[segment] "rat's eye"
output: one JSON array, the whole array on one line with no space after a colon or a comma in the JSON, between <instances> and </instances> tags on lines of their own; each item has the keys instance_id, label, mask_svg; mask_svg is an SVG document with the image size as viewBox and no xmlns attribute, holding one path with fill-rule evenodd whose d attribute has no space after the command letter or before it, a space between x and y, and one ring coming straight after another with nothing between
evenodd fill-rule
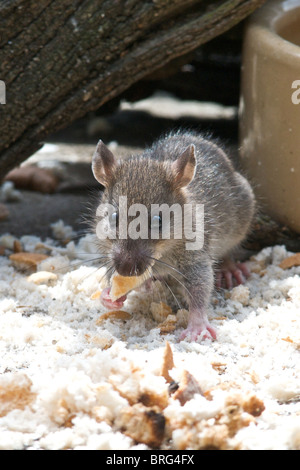
<instances>
[{"instance_id":1,"label":"rat's eye","mask_svg":"<svg viewBox=\"0 0 300 470\"><path fill-rule=\"evenodd\" d=\"M111 226L116 227L118 223L118 212L114 212L110 214L109 218L109 222Z\"/></svg>"},{"instance_id":2,"label":"rat's eye","mask_svg":"<svg viewBox=\"0 0 300 470\"><path fill-rule=\"evenodd\" d=\"M151 228L156 228L161 229L162 225L162 217L158 215L154 215L153 217L152 215L151 222Z\"/></svg>"}]
</instances>

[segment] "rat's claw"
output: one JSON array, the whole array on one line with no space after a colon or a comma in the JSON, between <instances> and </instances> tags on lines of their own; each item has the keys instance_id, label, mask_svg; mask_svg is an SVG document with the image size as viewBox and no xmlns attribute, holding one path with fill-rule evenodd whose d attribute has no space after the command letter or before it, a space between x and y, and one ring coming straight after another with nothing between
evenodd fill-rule
<instances>
[{"instance_id":1,"label":"rat's claw","mask_svg":"<svg viewBox=\"0 0 300 470\"><path fill-rule=\"evenodd\" d=\"M231 260L227 260L222 263L219 271L217 271L216 276L216 288L220 288L225 286L227 289L231 289L234 285L234 280L236 285L244 284L246 280L250 275L250 272L248 268L245 263L235 263Z\"/></svg>"},{"instance_id":2,"label":"rat's claw","mask_svg":"<svg viewBox=\"0 0 300 470\"><path fill-rule=\"evenodd\" d=\"M190 342L200 340L208 339L215 340L217 335L216 334L216 330L210 324L206 324L201 326L188 325L188 327L181 333L180 337L180 341L184 340L185 339Z\"/></svg>"},{"instance_id":3,"label":"rat's claw","mask_svg":"<svg viewBox=\"0 0 300 470\"><path fill-rule=\"evenodd\" d=\"M126 299L126 294L115 301L112 301L110 295L110 288L105 288L102 292L100 298L101 302L103 306L110 310L118 310L122 308L124 303Z\"/></svg>"}]
</instances>

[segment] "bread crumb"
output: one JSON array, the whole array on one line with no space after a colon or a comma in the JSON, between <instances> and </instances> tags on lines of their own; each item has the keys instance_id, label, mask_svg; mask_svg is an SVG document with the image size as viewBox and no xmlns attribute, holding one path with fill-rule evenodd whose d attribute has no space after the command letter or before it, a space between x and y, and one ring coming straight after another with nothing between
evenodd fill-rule
<instances>
[{"instance_id":1,"label":"bread crumb","mask_svg":"<svg viewBox=\"0 0 300 470\"><path fill-rule=\"evenodd\" d=\"M40 271L35 273L34 273L27 277L28 282L32 282L38 285L44 284L49 285L54 285L57 280L57 275L54 273L46 271Z\"/></svg>"},{"instance_id":2,"label":"bread crumb","mask_svg":"<svg viewBox=\"0 0 300 470\"><path fill-rule=\"evenodd\" d=\"M262 400L260 400L257 396L253 394L249 394L243 399L242 404L243 410L248 413L255 417L256 417L260 416L265 409L265 406Z\"/></svg>"},{"instance_id":3,"label":"bread crumb","mask_svg":"<svg viewBox=\"0 0 300 470\"><path fill-rule=\"evenodd\" d=\"M128 312L120 310L113 310L108 312L107 312L100 316L98 320L96 321L96 325L100 325L104 322L103 321L108 319L111 320L128 320L131 318L131 314L128 313Z\"/></svg>"},{"instance_id":4,"label":"bread crumb","mask_svg":"<svg viewBox=\"0 0 300 470\"><path fill-rule=\"evenodd\" d=\"M36 396L31 390L32 382L26 374L8 374L1 377L0 384L0 417L6 416L9 412L15 409L23 410L26 406L33 402Z\"/></svg>"},{"instance_id":5,"label":"bread crumb","mask_svg":"<svg viewBox=\"0 0 300 470\"><path fill-rule=\"evenodd\" d=\"M173 399L178 399L182 407L185 403L193 398L195 394L198 394L203 395L200 387L197 381L196 380L188 371L184 370L181 378L179 388L176 390L172 396Z\"/></svg>"},{"instance_id":6,"label":"bread crumb","mask_svg":"<svg viewBox=\"0 0 300 470\"><path fill-rule=\"evenodd\" d=\"M120 413L120 416L116 419L115 424L120 428L123 433L138 442L156 448L160 446L163 440L165 431L165 417L160 412L159 407L147 407L139 403L129 407L123 408Z\"/></svg>"},{"instance_id":7,"label":"bread crumb","mask_svg":"<svg viewBox=\"0 0 300 470\"><path fill-rule=\"evenodd\" d=\"M223 374L225 372L227 364L225 363L216 362L212 362L211 364L213 369L217 371L219 374Z\"/></svg>"},{"instance_id":8,"label":"bread crumb","mask_svg":"<svg viewBox=\"0 0 300 470\"><path fill-rule=\"evenodd\" d=\"M102 291L97 290L97 291L92 294L90 298L91 300L95 300L99 298L100 298Z\"/></svg>"},{"instance_id":9,"label":"bread crumb","mask_svg":"<svg viewBox=\"0 0 300 470\"><path fill-rule=\"evenodd\" d=\"M44 254L36 253L18 252L20 253L15 253L10 255L9 258L12 262L15 267L20 270L27 270L36 271L38 266L41 261L45 260L48 256Z\"/></svg>"},{"instance_id":10,"label":"bread crumb","mask_svg":"<svg viewBox=\"0 0 300 470\"><path fill-rule=\"evenodd\" d=\"M109 338L97 336L93 336L93 337L88 338L88 342L100 347L100 349L105 350L109 349L112 345L114 341L113 340L112 338Z\"/></svg>"},{"instance_id":11,"label":"bread crumb","mask_svg":"<svg viewBox=\"0 0 300 470\"><path fill-rule=\"evenodd\" d=\"M285 270L295 266L299 266L300 264L300 253L298 252L293 255L283 259L279 265L279 267Z\"/></svg>"},{"instance_id":12,"label":"bread crumb","mask_svg":"<svg viewBox=\"0 0 300 470\"><path fill-rule=\"evenodd\" d=\"M165 321L169 315L173 314L172 313L172 308L163 302L151 302L150 309L152 315L155 321L161 323Z\"/></svg>"},{"instance_id":13,"label":"bread crumb","mask_svg":"<svg viewBox=\"0 0 300 470\"><path fill-rule=\"evenodd\" d=\"M116 273L112 278L112 285L110 293L111 301L115 301L124 295L126 295L130 291L140 286L145 280L145 276L122 276Z\"/></svg>"},{"instance_id":14,"label":"bread crumb","mask_svg":"<svg viewBox=\"0 0 300 470\"><path fill-rule=\"evenodd\" d=\"M180 327L186 328L188 323L189 315L189 311L186 309L180 309L176 311L177 321L177 326Z\"/></svg>"},{"instance_id":15,"label":"bread crumb","mask_svg":"<svg viewBox=\"0 0 300 470\"><path fill-rule=\"evenodd\" d=\"M160 375L164 377L167 383L171 383L174 379L169 375L169 371L173 369L174 367L174 363L172 350L170 345L168 341L166 341L165 347L163 355L163 362L161 370Z\"/></svg>"},{"instance_id":16,"label":"bread crumb","mask_svg":"<svg viewBox=\"0 0 300 470\"><path fill-rule=\"evenodd\" d=\"M244 306L249 304L249 302L250 292L248 287L244 285L240 285L235 287L231 290L230 297L231 300L240 302Z\"/></svg>"},{"instance_id":17,"label":"bread crumb","mask_svg":"<svg viewBox=\"0 0 300 470\"><path fill-rule=\"evenodd\" d=\"M35 165L28 165L26 166L21 166L20 168L16 168L9 172L5 177L5 181L12 181L15 187L21 189L27 189L44 193L53 193L56 189L58 185L58 180L56 176L52 170L48 169L40 168Z\"/></svg>"},{"instance_id":18,"label":"bread crumb","mask_svg":"<svg viewBox=\"0 0 300 470\"><path fill-rule=\"evenodd\" d=\"M225 407L217 418L217 423L226 425L228 429L228 436L233 437L237 433L239 429L249 426L253 422L255 422L254 417L245 411L243 406L244 404L244 400L242 396L238 394L233 394L228 396L225 403Z\"/></svg>"},{"instance_id":19,"label":"bread crumb","mask_svg":"<svg viewBox=\"0 0 300 470\"><path fill-rule=\"evenodd\" d=\"M160 334L162 335L166 334L171 333L175 330L177 321L177 319L176 315L168 315L168 316L164 322L159 324L158 326L160 329Z\"/></svg>"}]
</instances>

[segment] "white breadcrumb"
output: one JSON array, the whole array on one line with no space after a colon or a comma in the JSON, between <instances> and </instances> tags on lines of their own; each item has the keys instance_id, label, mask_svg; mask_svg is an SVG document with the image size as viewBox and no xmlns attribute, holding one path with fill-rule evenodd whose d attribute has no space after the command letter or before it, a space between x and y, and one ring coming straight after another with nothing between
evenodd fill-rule
<instances>
[{"instance_id":1,"label":"white breadcrumb","mask_svg":"<svg viewBox=\"0 0 300 470\"><path fill-rule=\"evenodd\" d=\"M7 181L0 185L0 201L3 202L14 202L22 200L22 196L21 192L16 189L15 188L14 183L11 181Z\"/></svg>"},{"instance_id":2,"label":"white breadcrumb","mask_svg":"<svg viewBox=\"0 0 300 470\"><path fill-rule=\"evenodd\" d=\"M49 257L39 264L36 278L43 281L31 282L26 273L17 271L6 254L0 258L0 449L72 449L119 450L149 449L153 439L161 449L300 449L300 266L284 270L279 267L280 262L291 254L282 246L264 249L247 264L254 270L246 284L214 295L209 314L212 325L217 329L217 340L199 343L179 342L179 336L189 316L181 299L179 286L171 286L178 301L158 280L151 291L131 292L122 309L132 315L119 319L107 319L99 322L99 317L106 311L99 300L105 269L88 261L97 253L93 237L87 236L75 243L59 246L55 240L26 236L19 240L26 251L46 250ZM171 386L161 375L166 340L172 349L174 367L169 371L172 379L180 384L184 371L188 372L199 385L201 392L192 394L183 405L173 397ZM162 303L172 308L175 330L161 334L159 324L167 315L156 308ZM53 227L55 232L67 240L72 232L59 223ZM13 250L14 238L8 234L0 237L0 243ZM125 428L117 426L121 415L128 417ZM55 275L52 282L47 282L46 271Z\"/></svg>"}]
</instances>

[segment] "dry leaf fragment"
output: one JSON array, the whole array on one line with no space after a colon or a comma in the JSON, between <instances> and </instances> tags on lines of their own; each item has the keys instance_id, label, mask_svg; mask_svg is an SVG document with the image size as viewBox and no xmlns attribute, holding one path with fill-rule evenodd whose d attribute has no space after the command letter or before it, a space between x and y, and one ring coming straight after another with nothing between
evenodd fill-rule
<instances>
[{"instance_id":1,"label":"dry leaf fragment","mask_svg":"<svg viewBox=\"0 0 300 470\"><path fill-rule=\"evenodd\" d=\"M103 321L108 319L113 320L128 320L131 318L131 314L128 313L128 312L120 310L114 310L107 312L100 316L98 320L96 321L96 325L101 325Z\"/></svg>"},{"instance_id":2,"label":"dry leaf fragment","mask_svg":"<svg viewBox=\"0 0 300 470\"><path fill-rule=\"evenodd\" d=\"M182 407L185 403L193 398L195 394L199 394L203 395L203 394L199 385L195 378L191 375L188 371L184 370L181 378L179 387L172 396L174 399L178 399Z\"/></svg>"},{"instance_id":3,"label":"dry leaf fragment","mask_svg":"<svg viewBox=\"0 0 300 470\"><path fill-rule=\"evenodd\" d=\"M163 440L165 431L165 417L161 413L158 407L146 407L139 403L129 407L123 408L120 413L120 416L116 419L116 424L124 434L130 437L139 443L143 443L151 447L158 448L161 444Z\"/></svg>"},{"instance_id":4,"label":"dry leaf fragment","mask_svg":"<svg viewBox=\"0 0 300 470\"><path fill-rule=\"evenodd\" d=\"M293 255L286 258L279 264L279 267L283 269L288 269L295 266L299 266L300 264L300 253L298 252Z\"/></svg>"},{"instance_id":5,"label":"dry leaf fragment","mask_svg":"<svg viewBox=\"0 0 300 470\"><path fill-rule=\"evenodd\" d=\"M173 355L172 350L168 341L166 341L166 343L163 356L163 361L162 368L160 374L160 375L164 377L167 382L169 383L174 382L172 378L169 374L169 370L172 370L174 367Z\"/></svg>"}]
</instances>

